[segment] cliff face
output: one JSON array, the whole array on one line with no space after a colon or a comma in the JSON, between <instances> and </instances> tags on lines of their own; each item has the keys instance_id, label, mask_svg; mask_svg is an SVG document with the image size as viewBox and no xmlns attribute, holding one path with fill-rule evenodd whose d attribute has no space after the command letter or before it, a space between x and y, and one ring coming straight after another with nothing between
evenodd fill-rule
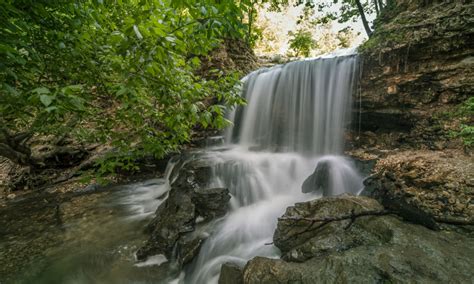
<instances>
[{"instance_id":1,"label":"cliff face","mask_svg":"<svg viewBox=\"0 0 474 284\"><path fill-rule=\"evenodd\" d=\"M456 119L446 119L446 114L454 112L458 105L474 94L474 5L455 1L451 3L426 3L427 1L398 1L396 6L388 8L377 22L374 34L360 49L362 60L362 69L359 92L355 101L355 135L359 137L359 145L369 146L376 144L391 148L400 146L429 149L460 148L461 143L448 137L449 131L457 127Z\"/></svg>"},{"instance_id":2,"label":"cliff face","mask_svg":"<svg viewBox=\"0 0 474 284\"><path fill-rule=\"evenodd\" d=\"M460 121L454 114L465 101L474 95L474 5L464 1L456 1L437 3L430 1L399 0L396 5L387 9L377 22L374 34L361 48L362 68L359 90L355 102L353 145L356 150L352 154L359 157L378 159L370 180L366 180L366 188L372 188L375 194L389 200L401 200L439 220L457 224L471 224L474 220L474 172L472 172L473 158L460 139L452 137L451 133L459 129ZM474 119L471 115L467 122L472 125Z\"/></svg>"}]
</instances>

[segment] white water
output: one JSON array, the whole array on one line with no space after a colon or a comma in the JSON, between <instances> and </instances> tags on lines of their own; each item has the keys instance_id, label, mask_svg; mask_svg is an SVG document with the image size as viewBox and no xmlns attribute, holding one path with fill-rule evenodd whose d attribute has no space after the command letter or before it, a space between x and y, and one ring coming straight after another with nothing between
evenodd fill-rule
<instances>
[{"instance_id":1,"label":"white water","mask_svg":"<svg viewBox=\"0 0 474 284\"><path fill-rule=\"evenodd\" d=\"M343 134L349 120L351 97L356 77L357 57L353 55L333 58L321 58L296 62L257 71L250 74L244 80L243 94L248 104L230 115L235 125L227 131L227 141L233 142L231 150L207 152L216 162L212 186L228 187L232 195L230 212L219 221L203 245L197 258L180 277L180 283L217 283L222 263L232 262L242 266L249 260L256 256L279 257L279 250L271 244L278 217L282 215L287 207L295 203L320 197L319 193L303 194L301 188L303 181L312 174L318 162L323 161L330 163L329 192L333 195L349 192L357 194L362 187L362 179L354 168L350 160L341 156L344 143Z\"/></svg>"}]
</instances>

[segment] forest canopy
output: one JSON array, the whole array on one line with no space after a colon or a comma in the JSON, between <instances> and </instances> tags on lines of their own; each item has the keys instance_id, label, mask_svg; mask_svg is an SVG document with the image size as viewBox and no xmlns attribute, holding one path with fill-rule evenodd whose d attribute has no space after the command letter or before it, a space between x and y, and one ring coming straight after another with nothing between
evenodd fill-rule
<instances>
[{"instance_id":1,"label":"forest canopy","mask_svg":"<svg viewBox=\"0 0 474 284\"><path fill-rule=\"evenodd\" d=\"M36 170L61 166L57 155L67 156L85 145L109 145L112 150L99 160L96 168L101 175L114 172L118 169L130 170L135 168L135 160L151 156L158 159L176 151L191 139L195 129L221 129L229 123L224 117L226 110L245 102L239 95L239 74L215 69L207 70L207 77L199 73L202 61L225 40L234 39L253 46L258 35L254 20L259 7L266 3L270 9L277 10L289 5L305 5L307 9L323 9L326 4L313 1L249 0L233 1L209 0L88 0L64 1L56 0L5 0L0 9L0 155L21 166ZM293 44L297 51L304 47L302 54L307 55L316 43L303 36L309 33L296 31ZM343 1L340 19L345 20L355 16L358 1ZM337 16L330 13L325 17L331 19Z\"/></svg>"},{"instance_id":2,"label":"forest canopy","mask_svg":"<svg viewBox=\"0 0 474 284\"><path fill-rule=\"evenodd\" d=\"M213 80L207 80L195 74L201 60L225 38L242 38L247 28L242 22L242 6L231 1L159 0L106 1L95 0L60 1L42 0L8 0L1 6L0 17L0 141L0 154L18 164L35 168L49 167L43 161L59 147L41 155L32 154L31 141L37 136L45 137L52 146L62 145L64 139L72 137L77 141L87 143L110 143L115 149L101 164L100 172L111 172L117 167L132 167L135 158L145 155L152 155L159 158L177 149L182 143L189 141L192 129L197 126L219 128L225 126L224 112L226 107L242 103L237 91L238 76L214 70ZM205 104L205 98L216 97L221 104Z\"/></svg>"}]
</instances>

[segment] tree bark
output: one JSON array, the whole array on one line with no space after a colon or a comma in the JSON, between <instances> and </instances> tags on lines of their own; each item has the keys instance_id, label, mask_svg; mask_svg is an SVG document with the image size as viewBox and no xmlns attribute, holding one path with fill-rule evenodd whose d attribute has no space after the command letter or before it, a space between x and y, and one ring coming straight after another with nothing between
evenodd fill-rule
<instances>
[{"instance_id":1,"label":"tree bark","mask_svg":"<svg viewBox=\"0 0 474 284\"><path fill-rule=\"evenodd\" d=\"M375 7L377 17L380 13L378 0L373 0L374 5Z\"/></svg>"},{"instance_id":2,"label":"tree bark","mask_svg":"<svg viewBox=\"0 0 474 284\"><path fill-rule=\"evenodd\" d=\"M379 10L381 13L384 6L383 0L375 0L378 1Z\"/></svg>"},{"instance_id":3,"label":"tree bark","mask_svg":"<svg viewBox=\"0 0 474 284\"><path fill-rule=\"evenodd\" d=\"M360 1L361 0L355 0L357 8L361 17L364 28L368 36L370 37L372 33L372 31L370 28L368 21L367 21L363 7Z\"/></svg>"},{"instance_id":4,"label":"tree bark","mask_svg":"<svg viewBox=\"0 0 474 284\"><path fill-rule=\"evenodd\" d=\"M251 37L252 31L254 8L255 2L251 2L251 7L248 14L248 31L247 40L250 47L251 41Z\"/></svg>"}]
</instances>

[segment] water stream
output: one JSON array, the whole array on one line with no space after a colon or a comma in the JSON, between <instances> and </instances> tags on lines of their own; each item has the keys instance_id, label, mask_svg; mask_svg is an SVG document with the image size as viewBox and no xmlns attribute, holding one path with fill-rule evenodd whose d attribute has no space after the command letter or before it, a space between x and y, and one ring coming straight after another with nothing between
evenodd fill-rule
<instances>
[{"instance_id":1,"label":"water stream","mask_svg":"<svg viewBox=\"0 0 474 284\"><path fill-rule=\"evenodd\" d=\"M301 61L259 70L249 75L244 79L243 94L247 101L247 106L238 109L230 115L235 127L228 129L226 139L231 149L213 153L213 160L217 161L213 175L213 186L230 188L232 209L218 224L201 249L198 257L186 270L180 278L180 283L217 283L222 264L232 262L242 266L250 259L256 256L279 257L279 250L271 244L278 217L282 215L287 207L295 203L320 197L322 193L303 194L301 190L302 183L314 170L318 163L323 161L330 165L329 188L326 194L335 195L347 192L356 194L362 189L362 180L350 160L342 156L344 144L344 131L350 119L351 98L355 82L357 67L357 55L344 56Z\"/></svg>"},{"instance_id":2,"label":"water stream","mask_svg":"<svg viewBox=\"0 0 474 284\"><path fill-rule=\"evenodd\" d=\"M206 232L209 236L202 246L199 254L173 282L178 283L217 283L222 263L231 262L242 265L255 256L279 257L279 250L271 244L278 217L292 204L320 197L322 193L318 192L303 194L301 190L302 183L314 171L317 164L323 161L331 166L328 195L335 195L346 192L357 194L362 187L362 180L349 159L343 156L344 140L344 131L350 120L351 97L356 79L357 67L357 56L350 54L343 56L306 60L259 70L250 74L244 79L243 94L249 104L234 111L230 116L235 125L226 131L226 147L206 149L205 156L214 163L210 187L227 187L232 195L230 211ZM82 211L76 212L65 205L61 209L62 223L24 232L20 230L0 232L1 264L10 265L8 280L14 283L167 283L168 266L160 265L167 260L159 256L152 257L141 263L136 262L134 253L146 238L142 229L166 197L176 160L172 160L168 166L166 177L122 187L107 194L79 204ZM1 223L13 229L15 225L7 215ZM21 249L39 247L35 253L21 252ZM44 247L34 242L45 242L45 236L53 236ZM13 260L8 258L19 255L21 259ZM44 214L54 216L54 210Z\"/></svg>"}]
</instances>

